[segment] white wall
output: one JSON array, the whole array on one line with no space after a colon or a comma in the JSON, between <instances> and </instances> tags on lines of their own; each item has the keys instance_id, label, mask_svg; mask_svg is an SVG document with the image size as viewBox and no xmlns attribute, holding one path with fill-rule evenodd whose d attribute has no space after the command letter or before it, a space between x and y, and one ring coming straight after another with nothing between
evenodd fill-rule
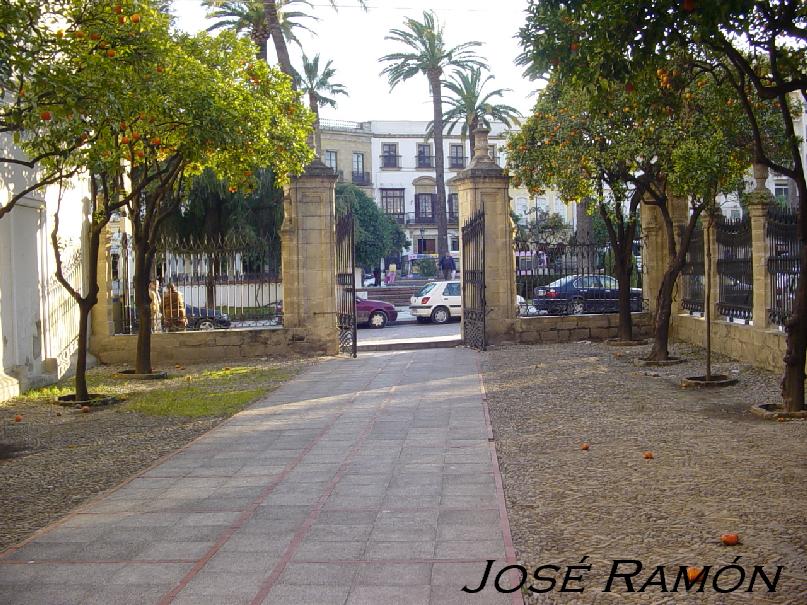
<instances>
[{"instance_id":1,"label":"white wall","mask_svg":"<svg viewBox=\"0 0 807 605\"><path fill-rule=\"evenodd\" d=\"M55 280L55 261L50 238L59 191L57 187L49 187L44 194L34 192L19 201L13 209L0 220L0 362L0 401L15 395L22 389L54 380L66 372L76 346L77 316L75 305L64 290ZM73 188L63 192L60 231L64 248L63 257L67 262L80 252L83 227L86 215L86 184L78 180ZM31 182L31 173L25 169L7 164L0 166L0 203L6 204L13 194ZM5 138L0 142L3 153L16 153ZM80 285L82 269L80 264L70 275Z\"/></svg>"}]
</instances>

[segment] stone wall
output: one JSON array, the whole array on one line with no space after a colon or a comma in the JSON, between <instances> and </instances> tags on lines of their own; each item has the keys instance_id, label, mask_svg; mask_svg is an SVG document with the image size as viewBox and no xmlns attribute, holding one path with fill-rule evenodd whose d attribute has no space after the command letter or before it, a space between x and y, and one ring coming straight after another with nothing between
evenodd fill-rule
<instances>
[{"instance_id":1,"label":"stone wall","mask_svg":"<svg viewBox=\"0 0 807 605\"><path fill-rule=\"evenodd\" d=\"M618 314L593 314L591 315L520 317L515 321L515 336L517 344L525 344L568 342L587 340L603 340L617 337ZM632 313L634 337L646 337L652 335L652 317L648 312Z\"/></svg>"},{"instance_id":2,"label":"stone wall","mask_svg":"<svg viewBox=\"0 0 807 605\"><path fill-rule=\"evenodd\" d=\"M152 362L156 370L165 364L231 361L292 354L306 355L330 353L333 338L324 343L313 338L303 329L257 328L253 329L236 329L217 331L195 331L152 334ZM134 364L137 335L116 335L112 336L92 336L91 349L102 363L119 364Z\"/></svg>"},{"instance_id":3,"label":"stone wall","mask_svg":"<svg viewBox=\"0 0 807 605\"><path fill-rule=\"evenodd\" d=\"M754 326L720 320L712 322L712 348L714 352L762 368L779 373L784 371L783 359L786 348L786 334L776 329L760 329ZM706 327L704 318L685 314L672 317L671 334L675 340L689 343L704 347Z\"/></svg>"}]
</instances>

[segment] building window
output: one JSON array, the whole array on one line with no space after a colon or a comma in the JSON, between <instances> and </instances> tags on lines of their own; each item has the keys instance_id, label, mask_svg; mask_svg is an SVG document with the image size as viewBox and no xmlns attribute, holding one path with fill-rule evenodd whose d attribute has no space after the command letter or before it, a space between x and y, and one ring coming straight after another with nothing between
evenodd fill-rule
<instances>
[{"instance_id":1,"label":"building window","mask_svg":"<svg viewBox=\"0 0 807 605\"><path fill-rule=\"evenodd\" d=\"M422 193L415 196L415 209L416 219L420 222L433 222L434 218L434 194L424 194Z\"/></svg>"},{"instance_id":2,"label":"building window","mask_svg":"<svg viewBox=\"0 0 807 605\"><path fill-rule=\"evenodd\" d=\"M327 150L326 149L323 160L325 165L334 170L337 170L337 151Z\"/></svg>"},{"instance_id":3,"label":"building window","mask_svg":"<svg viewBox=\"0 0 807 605\"><path fill-rule=\"evenodd\" d=\"M405 211L404 200L404 189L381 189L381 205L383 212L389 215L398 215L403 216Z\"/></svg>"},{"instance_id":4,"label":"building window","mask_svg":"<svg viewBox=\"0 0 807 605\"><path fill-rule=\"evenodd\" d=\"M450 193L448 196L448 214L449 218L456 219L458 218L458 193Z\"/></svg>"},{"instance_id":5,"label":"building window","mask_svg":"<svg viewBox=\"0 0 807 605\"><path fill-rule=\"evenodd\" d=\"M496 161L497 157L497 145L493 144L492 145L488 145L488 153L489 157L495 161Z\"/></svg>"},{"instance_id":6,"label":"building window","mask_svg":"<svg viewBox=\"0 0 807 605\"><path fill-rule=\"evenodd\" d=\"M418 239L418 247L417 254L436 254L436 239L422 239Z\"/></svg>"},{"instance_id":7,"label":"building window","mask_svg":"<svg viewBox=\"0 0 807 605\"><path fill-rule=\"evenodd\" d=\"M120 255L112 252L111 257L111 280L115 281L119 280L119 269Z\"/></svg>"},{"instance_id":8,"label":"building window","mask_svg":"<svg viewBox=\"0 0 807 605\"><path fill-rule=\"evenodd\" d=\"M450 250L453 252L459 252L459 238L457 237L451 237L450 240Z\"/></svg>"},{"instance_id":9,"label":"building window","mask_svg":"<svg viewBox=\"0 0 807 605\"><path fill-rule=\"evenodd\" d=\"M789 205L789 186L787 182L776 182L774 185L774 196L779 204L784 206Z\"/></svg>"},{"instance_id":10,"label":"building window","mask_svg":"<svg viewBox=\"0 0 807 605\"><path fill-rule=\"evenodd\" d=\"M449 169L461 169L465 167L464 148L462 144L451 144L449 147Z\"/></svg>"},{"instance_id":11,"label":"building window","mask_svg":"<svg viewBox=\"0 0 807 605\"><path fill-rule=\"evenodd\" d=\"M352 155L352 183L359 185L369 185L370 181L369 174L364 171L364 154L359 152L354 152Z\"/></svg>"},{"instance_id":12,"label":"building window","mask_svg":"<svg viewBox=\"0 0 807 605\"><path fill-rule=\"evenodd\" d=\"M434 163L430 144L417 144L417 153L416 162L417 168L434 168Z\"/></svg>"},{"instance_id":13,"label":"building window","mask_svg":"<svg viewBox=\"0 0 807 605\"><path fill-rule=\"evenodd\" d=\"M399 160L397 143L382 143L381 168L398 168L399 166L398 158Z\"/></svg>"}]
</instances>

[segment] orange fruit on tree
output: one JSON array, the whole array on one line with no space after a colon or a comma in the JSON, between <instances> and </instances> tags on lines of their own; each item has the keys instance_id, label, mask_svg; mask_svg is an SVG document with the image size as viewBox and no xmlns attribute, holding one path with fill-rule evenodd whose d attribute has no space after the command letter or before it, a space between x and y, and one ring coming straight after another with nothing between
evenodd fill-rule
<instances>
[{"instance_id":1,"label":"orange fruit on tree","mask_svg":"<svg viewBox=\"0 0 807 605\"><path fill-rule=\"evenodd\" d=\"M727 533L721 535L721 541L724 545L729 546L733 546L739 544L739 535L736 533Z\"/></svg>"},{"instance_id":2,"label":"orange fruit on tree","mask_svg":"<svg viewBox=\"0 0 807 605\"><path fill-rule=\"evenodd\" d=\"M154 137L150 140L150 144L155 146L159 146L161 143L161 139L158 137Z\"/></svg>"},{"instance_id":3,"label":"orange fruit on tree","mask_svg":"<svg viewBox=\"0 0 807 605\"><path fill-rule=\"evenodd\" d=\"M118 19L119 24L125 24L127 19L128 18L124 15L120 15L119 14Z\"/></svg>"},{"instance_id":4,"label":"orange fruit on tree","mask_svg":"<svg viewBox=\"0 0 807 605\"><path fill-rule=\"evenodd\" d=\"M117 53L114 49L110 49L106 51L106 53L107 57L112 58L114 58L116 55Z\"/></svg>"},{"instance_id":5,"label":"orange fruit on tree","mask_svg":"<svg viewBox=\"0 0 807 605\"><path fill-rule=\"evenodd\" d=\"M121 138L120 143L124 145L128 145L130 142L130 141L129 137L125 136L124 136L122 137Z\"/></svg>"},{"instance_id":6,"label":"orange fruit on tree","mask_svg":"<svg viewBox=\"0 0 807 605\"><path fill-rule=\"evenodd\" d=\"M89 34L89 39L95 41L97 41L101 39L101 35L95 32L94 32Z\"/></svg>"},{"instance_id":7,"label":"orange fruit on tree","mask_svg":"<svg viewBox=\"0 0 807 605\"><path fill-rule=\"evenodd\" d=\"M138 141L141 137L140 133L135 131L136 132L132 132L132 140L134 141Z\"/></svg>"},{"instance_id":8,"label":"orange fruit on tree","mask_svg":"<svg viewBox=\"0 0 807 605\"><path fill-rule=\"evenodd\" d=\"M74 32L74 37L81 39L85 37L85 33L83 31L79 30L78 30Z\"/></svg>"},{"instance_id":9,"label":"orange fruit on tree","mask_svg":"<svg viewBox=\"0 0 807 605\"><path fill-rule=\"evenodd\" d=\"M121 14L123 10L123 7L120 5L115 5L113 8L113 12L116 14Z\"/></svg>"},{"instance_id":10,"label":"orange fruit on tree","mask_svg":"<svg viewBox=\"0 0 807 605\"><path fill-rule=\"evenodd\" d=\"M40 118L44 121L50 121L52 118L52 114L49 110L45 110L40 113Z\"/></svg>"},{"instance_id":11,"label":"orange fruit on tree","mask_svg":"<svg viewBox=\"0 0 807 605\"><path fill-rule=\"evenodd\" d=\"M133 23L139 23L141 20L141 15L137 13L133 13L130 17L130 21Z\"/></svg>"}]
</instances>

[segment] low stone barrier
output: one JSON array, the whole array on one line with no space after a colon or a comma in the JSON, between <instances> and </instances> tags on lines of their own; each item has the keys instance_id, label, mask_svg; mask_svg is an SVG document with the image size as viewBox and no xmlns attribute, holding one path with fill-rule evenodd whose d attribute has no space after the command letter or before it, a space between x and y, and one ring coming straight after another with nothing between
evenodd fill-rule
<instances>
[{"instance_id":1,"label":"low stone barrier","mask_svg":"<svg viewBox=\"0 0 807 605\"><path fill-rule=\"evenodd\" d=\"M784 370L783 358L786 350L786 334L776 329L761 329L754 326L720 320L712 321L712 347L713 351L739 361L778 373ZM676 340L701 346L705 346L706 327L704 318L685 314L680 314L672 318L671 336Z\"/></svg>"},{"instance_id":2,"label":"low stone barrier","mask_svg":"<svg viewBox=\"0 0 807 605\"><path fill-rule=\"evenodd\" d=\"M270 328L259 328L161 333L152 334L152 364L207 362L225 360L249 359L288 354L310 355L315 354L334 354L335 337L328 342L312 339L305 329ZM92 336L90 346L92 353L103 363L134 363L137 335L116 335L112 336Z\"/></svg>"},{"instance_id":3,"label":"low stone barrier","mask_svg":"<svg viewBox=\"0 0 807 605\"><path fill-rule=\"evenodd\" d=\"M595 314L560 316L542 316L522 317L516 318L515 329L516 342L522 344L569 342L585 340L599 341L617 337L618 314ZM632 313L634 338L652 336L652 317L648 312Z\"/></svg>"}]
</instances>

